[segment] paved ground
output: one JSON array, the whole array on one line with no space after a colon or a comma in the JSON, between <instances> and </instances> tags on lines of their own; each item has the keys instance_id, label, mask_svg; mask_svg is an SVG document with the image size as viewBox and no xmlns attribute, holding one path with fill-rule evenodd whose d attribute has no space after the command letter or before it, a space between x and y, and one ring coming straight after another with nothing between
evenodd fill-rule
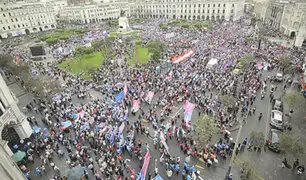
<instances>
[{"instance_id":1,"label":"paved ground","mask_svg":"<svg viewBox=\"0 0 306 180\"><path fill-rule=\"evenodd\" d=\"M273 179L281 180L302 179L306 177L294 175L291 170L281 168L282 155L274 153L268 150L259 154L255 152L250 152L246 151L238 155L238 159L243 159L246 157L250 158L256 166L255 168L264 179L269 180L275 180ZM242 142L244 138L249 136L250 132L254 131L267 133L269 129L269 126L267 122L269 119L271 109L271 105L269 101L268 94L263 100L259 100L252 106L257 106L256 115L248 117L247 122L243 127L240 138ZM206 168L201 162L192 161L194 164L205 167L201 171L201 176L206 180L223 180L228 166L229 160L226 161L219 163L217 167ZM155 166L154 159L159 159L160 153L153 148L153 140L142 135L138 135L136 140L141 139L145 143L149 143L151 148L151 162L148 171L154 174L154 170ZM14 93L19 96L19 106L24 107L27 102L32 99L32 94L24 94L24 91L16 84L8 85ZM36 166L40 165L40 161L38 157L34 164L30 166L32 177L34 180L43 179L50 179L54 172L50 167L47 167L47 172L43 174L43 177L38 177L33 175ZM176 156L180 156L182 160L186 157L179 149L178 145L175 140L169 140L168 143L171 153ZM298 119L297 124L298 126L302 125L301 129L294 129L295 133L305 133L305 124L303 123L305 114L302 112L297 112L294 119ZM55 155L53 159L55 163L61 170L61 174L65 174L70 170L65 165L65 157L59 158ZM157 161L157 166L159 170L159 174L165 179L167 179L164 169L166 168ZM232 170L235 180L240 179L239 174L239 168L235 165ZM140 170L138 160L133 158L131 165L137 172ZM281 97L283 94L282 90L283 85L279 84L275 97ZM90 89L90 93L94 96L101 96L100 93ZM195 122L198 117L196 110L193 114L192 121ZM258 116L261 111L263 114L263 119L258 122ZM77 103L82 101L73 96L73 102ZM130 116L130 121L132 122L136 121L136 116ZM181 179L181 176L173 175L172 179ZM182 106L178 106L173 111L175 114ZM38 122L40 126L46 126L40 121L38 116ZM237 131L232 131L232 137L236 136ZM144 111L148 111L148 106L143 106ZM90 179L94 179L94 176L89 172ZM271 73L264 72L264 76L270 75ZM28 116L32 116L34 114L25 112ZM288 111L286 105L284 111ZM181 117L184 111L180 111ZM258 94L258 99L261 97Z\"/></svg>"}]
</instances>

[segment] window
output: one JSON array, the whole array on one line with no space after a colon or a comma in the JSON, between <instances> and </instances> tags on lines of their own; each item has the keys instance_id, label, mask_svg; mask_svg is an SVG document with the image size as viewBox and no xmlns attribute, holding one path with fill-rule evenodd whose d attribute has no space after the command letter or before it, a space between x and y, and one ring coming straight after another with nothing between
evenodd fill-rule
<instances>
[{"instance_id":1,"label":"window","mask_svg":"<svg viewBox=\"0 0 306 180\"><path fill-rule=\"evenodd\" d=\"M5 26L4 28L3 26L3 30L6 30Z\"/></svg>"},{"instance_id":2,"label":"window","mask_svg":"<svg viewBox=\"0 0 306 180\"><path fill-rule=\"evenodd\" d=\"M223 10L223 15L225 12L225 10Z\"/></svg>"},{"instance_id":3,"label":"window","mask_svg":"<svg viewBox=\"0 0 306 180\"><path fill-rule=\"evenodd\" d=\"M212 13L215 13L215 10L213 10Z\"/></svg>"},{"instance_id":4,"label":"window","mask_svg":"<svg viewBox=\"0 0 306 180\"><path fill-rule=\"evenodd\" d=\"M200 9L199 8L198 13L200 13Z\"/></svg>"},{"instance_id":5,"label":"window","mask_svg":"<svg viewBox=\"0 0 306 180\"><path fill-rule=\"evenodd\" d=\"M226 4L224 4L223 7L226 7Z\"/></svg>"},{"instance_id":6,"label":"window","mask_svg":"<svg viewBox=\"0 0 306 180\"><path fill-rule=\"evenodd\" d=\"M210 8L210 4L208 4L208 8Z\"/></svg>"},{"instance_id":7,"label":"window","mask_svg":"<svg viewBox=\"0 0 306 180\"><path fill-rule=\"evenodd\" d=\"M218 13L220 13L220 10L218 10Z\"/></svg>"},{"instance_id":8,"label":"window","mask_svg":"<svg viewBox=\"0 0 306 180\"><path fill-rule=\"evenodd\" d=\"M11 13L7 13L9 14L10 17L11 15Z\"/></svg>"},{"instance_id":9,"label":"window","mask_svg":"<svg viewBox=\"0 0 306 180\"><path fill-rule=\"evenodd\" d=\"M218 7L220 7L220 4L218 4Z\"/></svg>"},{"instance_id":10,"label":"window","mask_svg":"<svg viewBox=\"0 0 306 180\"><path fill-rule=\"evenodd\" d=\"M208 11L207 9L207 13L210 13L209 9Z\"/></svg>"},{"instance_id":11,"label":"window","mask_svg":"<svg viewBox=\"0 0 306 180\"><path fill-rule=\"evenodd\" d=\"M16 28L16 25L13 25L14 28Z\"/></svg>"},{"instance_id":12,"label":"window","mask_svg":"<svg viewBox=\"0 0 306 180\"><path fill-rule=\"evenodd\" d=\"M234 4L232 4L232 7L234 7Z\"/></svg>"},{"instance_id":13,"label":"window","mask_svg":"<svg viewBox=\"0 0 306 180\"><path fill-rule=\"evenodd\" d=\"M6 16L3 12L3 17L7 17Z\"/></svg>"},{"instance_id":14,"label":"window","mask_svg":"<svg viewBox=\"0 0 306 180\"><path fill-rule=\"evenodd\" d=\"M231 9L231 13L235 12L233 11L235 10Z\"/></svg>"},{"instance_id":15,"label":"window","mask_svg":"<svg viewBox=\"0 0 306 180\"><path fill-rule=\"evenodd\" d=\"M11 18L11 22L14 22L13 18L12 20Z\"/></svg>"},{"instance_id":16,"label":"window","mask_svg":"<svg viewBox=\"0 0 306 180\"><path fill-rule=\"evenodd\" d=\"M215 4L213 4L213 7L215 7Z\"/></svg>"},{"instance_id":17,"label":"window","mask_svg":"<svg viewBox=\"0 0 306 180\"><path fill-rule=\"evenodd\" d=\"M201 4L198 4L199 9L201 6Z\"/></svg>"},{"instance_id":18,"label":"window","mask_svg":"<svg viewBox=\"0 0 306 180\"><path fill-rule=\"evenodd\" d=\"M10 29L10 26L8 26L8 29Z\"/></svg>"}]
</instances>

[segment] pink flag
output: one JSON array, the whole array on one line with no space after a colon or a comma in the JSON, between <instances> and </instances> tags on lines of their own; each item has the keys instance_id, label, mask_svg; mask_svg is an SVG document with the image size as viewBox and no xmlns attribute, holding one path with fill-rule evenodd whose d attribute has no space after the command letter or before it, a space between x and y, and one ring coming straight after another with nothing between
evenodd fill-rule
<instances>
[{"instance_id":1,"label":"pink flag","mask_svg":"<svg viewBox=\"0 0 306 180\"><path fill-rule=\"evenodd\" d=\"M148 151L145 156L144 159L144 163L140 173L137 179L138 180L145 180L146 178L146 174L150 161L150 156L151 158L150 153L149 151Z\"/></svg>"},{"instance_id":2,"label":"pink flag","mask_svg":"<svg viewBox=\"0 0 306 180\"><path fill-rule=\"evenodd\" d=\"M126 96L128 91L128 87L126 83L124 86L124 95Z\"/></svg>"},{"instance_id":3,"label":"pink flag","mask_svg":"<svg viewBox=\"0 0 306 180\"><path fill-rule=\"evenodd\" d=\"M192 113L195 107L195 104L191 103L188 101L186 101L184 105L185 113L185 118L184 118L186 122L186 126L189 126L189 123L191 120Z\"/></svg>"},{"instance_id":4,"label":"pink flag","mask_svg":"<svg viewBox=\"0 0 306 180\"><path fill-rule=\"evenodd\" d=\"M167 144L166 141L165 137L163 132L161 130L160 135L161 143L163 144L168 153L169 153L169 149Z\"/></svg>"},{"instance_id":5,"label":"pink flag","mask_svg":"<svg viewBox=\"0 0 306 180\"><path fill-rule=\"evenodd\" d=\"M137 112L139 110L140 106L140 100L133 100L133 105L132 110L133 112Z\"/></svg>"},{"instance_id":6,"label":"pink flag","mask_svg":"<svg viewBox=\"0 0 306 180\"><path fill-rule=\"evenodd\" d=\"M153 91L149 91L147 94L146 99L145 97L145 101L150 102L151 102L152 98L153 100L154 92Z\"/></svg>"}]
</instances>

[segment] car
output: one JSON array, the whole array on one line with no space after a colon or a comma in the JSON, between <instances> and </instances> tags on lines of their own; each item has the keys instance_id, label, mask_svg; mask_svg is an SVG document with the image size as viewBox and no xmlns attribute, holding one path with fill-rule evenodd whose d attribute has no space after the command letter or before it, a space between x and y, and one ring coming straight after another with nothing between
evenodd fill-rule
<instances>
[{"instance_id":1,"label":"car","mask_svg":"<svg viewBox=\"0 0 306 180\"><path fill-rule=\"evenodd\" d=\"M267 141L267 145L268 149L274 152L279 153L280 151L280 143L279 145L280 135L283 133L280 131L275 129L271 129L269 133L269 136Z\"/></svg>"},{"instance_id":2,"label":"car","mask_svg":"<svg viewBox=\"0 0 306 180\"><path fill-rule=\"evenodd\" d=\"M283 130L283 113L281 111L277 110L272 110L271 113L271 119L270 124L272 127L273 128L280 129L278 130Z\"/></svg>"},{"instance_id":3,"label":"car","mask_svg":"<svg viewBox=\"0 0 306 180\"><path fill-rule=\"evenodd\" d=\"M273 101L272 110L277 110L281 112L283 112L283 102L279 100L277 100L277 99Z\"/></svg>"}]
</instances>

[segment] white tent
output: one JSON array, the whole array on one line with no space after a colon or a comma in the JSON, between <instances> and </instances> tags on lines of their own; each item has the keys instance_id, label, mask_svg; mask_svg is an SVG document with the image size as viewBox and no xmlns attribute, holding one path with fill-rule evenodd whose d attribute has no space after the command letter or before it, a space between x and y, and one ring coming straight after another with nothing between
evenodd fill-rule
<instances>
[{"instance_id":1,"label":"white tent","mask_svg":"<svg viewBox=\"0 0 306 180\"><path fill-rule=\"evenodd\" d=\"M218 64L218 60L214 58L213 58L210 60L209 61L207 64L207 68L211 68L217 64Z\"/></svg>"}]
</instances>

